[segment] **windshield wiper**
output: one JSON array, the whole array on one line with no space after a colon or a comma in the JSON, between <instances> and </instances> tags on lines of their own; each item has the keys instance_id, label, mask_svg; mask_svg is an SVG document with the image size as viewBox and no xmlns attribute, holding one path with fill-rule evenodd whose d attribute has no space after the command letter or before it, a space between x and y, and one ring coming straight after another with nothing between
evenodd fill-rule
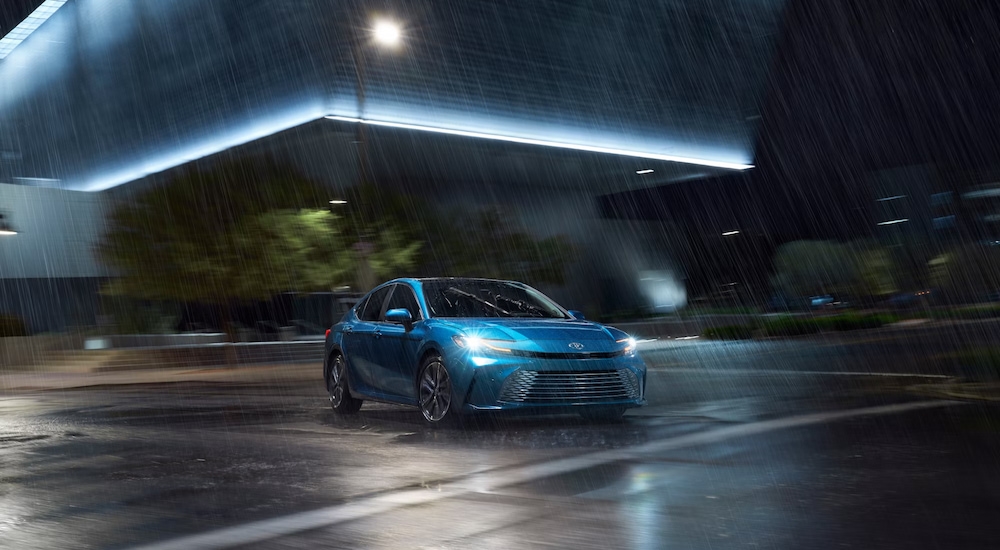
<instances>
[{"instance_id":1,"label":"windshield wiper","mask_svg":"<svg viewBox=\"0 0 1000 550\"><path fill-rule=\"evenodd\" d=\"M538 307L521 300L509 298L501 295L497 295L496 300L498 303L502 300L507 303L511 304L520 310L526 313L530 316L544 317L548 317L545 311Z\"/></svg>"},{"instance_id":2,"label":"windshield wiper","mask_svg":"<svg viewBox=\"0 0 1000 550\"><path fill-rule=\"evenodd\" d=\"M454 287L449 287L445 291L457 294L460 296L466 297L485 305L501 313L506 316L512 316L512 314L497 305L492 303L473 294Z\"/></svg>"}]
</instances>

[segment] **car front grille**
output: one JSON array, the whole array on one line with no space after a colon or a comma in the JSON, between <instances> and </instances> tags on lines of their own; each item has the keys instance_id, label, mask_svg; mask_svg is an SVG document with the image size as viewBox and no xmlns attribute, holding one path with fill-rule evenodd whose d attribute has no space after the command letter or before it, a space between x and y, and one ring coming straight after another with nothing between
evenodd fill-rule
<instances>
[{"instance_id":1,"label":"car front grille","mask_svg":"<svg viewBox=\"0 0 1000 550\"><path fill-rule=\"evenodd\" d=\"M625 354L625 350L619 350L607 352L541 352L521 350L510 350L510 354L525 357L539 358L546 359L566 359L573 360L596 359L605 359L614 358Z\"/></svg>"},{"instance_id":2,"label":"car front grille","mask_svg":"<svg viewBox=\"0 0 1000 550\"><path fill-rule=\"evenodd\" d=\"M638 377L630 369L622 369L611 371L567 372L534 371L522 369L515 372L508 377L501 390L499 401L514 403L579 403L599 401L635 400L641 397Z\"/></svg>"}]
</instances>

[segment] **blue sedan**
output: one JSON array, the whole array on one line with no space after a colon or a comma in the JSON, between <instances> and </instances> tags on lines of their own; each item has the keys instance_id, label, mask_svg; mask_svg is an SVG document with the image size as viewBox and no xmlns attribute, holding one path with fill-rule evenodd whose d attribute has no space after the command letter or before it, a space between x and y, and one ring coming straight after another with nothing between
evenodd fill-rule
<instances>
[{"instance_id":1,"label":"blue sedan","mask_svg":"<svg viewBox=\"0 0 1000 550\"><path fill-rule=\"evenodd\" d=\"M636 341L620 330L584 320L579 313L569 312L533 288L518 282L465 278L438 278L430 279L398 279L379 286L366 295L326 335L324 374L332 409L343 414L358 412L364 399L417 406L427 422L434 424L452 420L465 413L494 410L576 411L588 418L620 418L626 409L643 405L646 367L636 351Z\"/></svg>"}]
</instances>

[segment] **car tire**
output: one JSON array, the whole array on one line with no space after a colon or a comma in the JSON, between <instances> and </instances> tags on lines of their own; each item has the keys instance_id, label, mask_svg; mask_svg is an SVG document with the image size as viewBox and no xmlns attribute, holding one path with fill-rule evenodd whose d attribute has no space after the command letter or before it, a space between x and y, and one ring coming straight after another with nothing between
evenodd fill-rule
<instances>
[{"instance_id":1,"label":"car tire","mask_svg":"<svg viewBox=\"0 0 1000 550\"><path fill-rule=\"evenodd\" d=\"M579 414L584 419L591 422L608 423L621 422L626 411L625 407L602 407L604 408L585 409L581 410Z\"/></svg>"},{"instance_id":2,"label":"car tire","mask_svg":"<svg viewBox=\"0 0 1000 550\"><path fill-rule=\"evenodd\" d=\"M437 354L431 354L423 360L417 379L417 404L426 423L433 426L455 425L459 420L459 415L454 408L454 400L450 376L441 356Z\"/></svg>"},{"instance_id":3,"label":"car tire","mask_svg":"<svg viewBox=\"0 0 1000 550\"><path fill-rule=\"evenodd\" d=\"M359 411L364 401L351 396L345 358L338 353L331 356L330 360L331 364L327 372L326 383L331 406L338 414L353 414Z\"/></svg>"}]
</instances>

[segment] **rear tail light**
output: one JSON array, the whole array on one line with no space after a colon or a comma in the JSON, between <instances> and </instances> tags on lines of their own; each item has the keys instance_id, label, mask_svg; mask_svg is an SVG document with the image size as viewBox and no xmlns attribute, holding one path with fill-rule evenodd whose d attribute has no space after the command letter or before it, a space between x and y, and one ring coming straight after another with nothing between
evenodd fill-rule
<instances>
[{"instance_id":1,"label":"rear tail light","mask_svg":"<svg viewBox=\"0 0 1000 550\"><path fill-rule=\"evenodd\" d=\"M331 329L327 329L325 333L325 337L328 339L331 333Z\"/></svg>"}]
</instances>

